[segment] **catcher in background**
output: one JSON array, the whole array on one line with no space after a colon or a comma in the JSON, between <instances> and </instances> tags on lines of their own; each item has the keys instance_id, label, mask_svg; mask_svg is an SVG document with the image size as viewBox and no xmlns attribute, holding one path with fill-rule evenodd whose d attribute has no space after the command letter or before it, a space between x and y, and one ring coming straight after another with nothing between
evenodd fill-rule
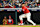
<instances>
[{"instance_id":1,"label":"catcher in background","mask_svg":"<svg viewBox=\"0 0 40 27\"><path fill-rule=\"evenodd\" d=\"M23 14L19 16L20 22L21 23L18 25L23 25L23 18L25 18L26 16L27 20L28 21L34 25L36 25L36 23L34 23L31 19L31 14L29 10L27 8L23 2L22 4L22 10L24 14ZM16 11L19 12L19 10Z\"/></svg>"}]
</instances>

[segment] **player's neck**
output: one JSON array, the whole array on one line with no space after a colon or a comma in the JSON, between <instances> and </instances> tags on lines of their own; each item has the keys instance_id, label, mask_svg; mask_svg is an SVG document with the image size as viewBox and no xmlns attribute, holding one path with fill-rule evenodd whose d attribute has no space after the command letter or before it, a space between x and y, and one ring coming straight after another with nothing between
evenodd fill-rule
<instances>
[{"instance_id":1,"label":"player's neck","mask_svg":"<svg viewBox=\"0 0 40 27\"><path fill-rule=\"evenodd\" d=\"M24 7L23 5L22 7Z\"/></svg>"}]
</instances>

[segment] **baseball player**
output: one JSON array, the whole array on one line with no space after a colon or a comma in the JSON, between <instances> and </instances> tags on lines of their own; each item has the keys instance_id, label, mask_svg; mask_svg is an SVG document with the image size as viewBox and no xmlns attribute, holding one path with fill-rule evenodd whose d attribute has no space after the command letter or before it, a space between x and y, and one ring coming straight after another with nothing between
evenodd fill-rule
<instances>
[{"instance_id":1,"label":"baseball player","mask_svg":"<svg viewBox=\"0 0 40 27\"><path fill-rule=\"evenodd\" d=\"M33 22L30 17L31 17L31 13L30 12L27 8L23 2L22 5L22 11L25 13L19 16L20 22L19 26L20 25L23 25L23 18L25 18L26 16L27 20L28 21L34 25L35 25L37 24ZM18 9L17 12L19 12Z\"/></svg>"}]
</instances>

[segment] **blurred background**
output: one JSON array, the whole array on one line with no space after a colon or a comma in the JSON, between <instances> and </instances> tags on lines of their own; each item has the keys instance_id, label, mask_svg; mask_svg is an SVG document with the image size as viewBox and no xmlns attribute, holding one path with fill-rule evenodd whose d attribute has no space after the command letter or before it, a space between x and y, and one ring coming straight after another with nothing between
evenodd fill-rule
<instances>
[{"instance_id":1,"label":"blurred background","mask_svg":"<svg viewBox=\"0 0 40 27\"><path fill-rule=\"evenodd\" d=\"M32 15L31 15L31 19L37 24L40 24L40 0L0 0L0 25L13 25L13 24L16 24L16 25L20 23L19 16L20 15L24 13L22 11L18 13L17 10L15 10L15 7L16 9L20 9L22 7L21 5L22 5L22 3L25 3L25 6L30 9L29 9ZM25 19L23 19L24 24L30 24L25 17ZM9 8L14 8L10 10ZM1 8L5 10L1 10ZM11 12L8 12L8 11L11 11ZM6 9L7 7L8 9ZM5 11L7 11L6 13ZM5 9L4 9L5 8ZM10 17L9 16L10 16Z\"/></svg>"},{"instance_id":2,"label":"blurred background","mask_svg":"<svg viewBox=\"0 0 40 27\"><path fill-rule=\"evenodd\" d=\"M40 8L40 0L0 0L0 8L5 8L5 6L10 6L12 8L21 8L21 4L24 3L26 4L24 5L28 8Z\"/></svg>"}]
</instances>

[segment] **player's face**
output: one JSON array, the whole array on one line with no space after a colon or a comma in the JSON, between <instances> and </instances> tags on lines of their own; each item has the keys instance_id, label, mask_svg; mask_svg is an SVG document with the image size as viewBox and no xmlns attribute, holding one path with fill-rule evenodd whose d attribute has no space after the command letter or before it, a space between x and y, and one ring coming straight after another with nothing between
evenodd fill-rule
<instances>
[{"instance_id":1,"label":"player's face","mask_svg":"<svg viewBox=\"0 0 40 27\"><path fill-rule=\"evenodd\" d=\"M3 18L6 19L6 17Z\"/></svg>"},{"instance_id":2,"label":"player's face","mask_svg":"<svg viewBox=\"0 0 40 27\"><path fill-rule=\"evenodd\" d=\"M11 17L8 18L11 19Z\"/></svg>"},{"instance_id":3,"label":"player's face","mask_svg":"<svg viewBox=\"0 0 40 27\"><path fill-rule=\"evenodd\" d=\"M24 5L26 4L22 4L22 7L26 6Z\"/></svg>"}]
</instances>

